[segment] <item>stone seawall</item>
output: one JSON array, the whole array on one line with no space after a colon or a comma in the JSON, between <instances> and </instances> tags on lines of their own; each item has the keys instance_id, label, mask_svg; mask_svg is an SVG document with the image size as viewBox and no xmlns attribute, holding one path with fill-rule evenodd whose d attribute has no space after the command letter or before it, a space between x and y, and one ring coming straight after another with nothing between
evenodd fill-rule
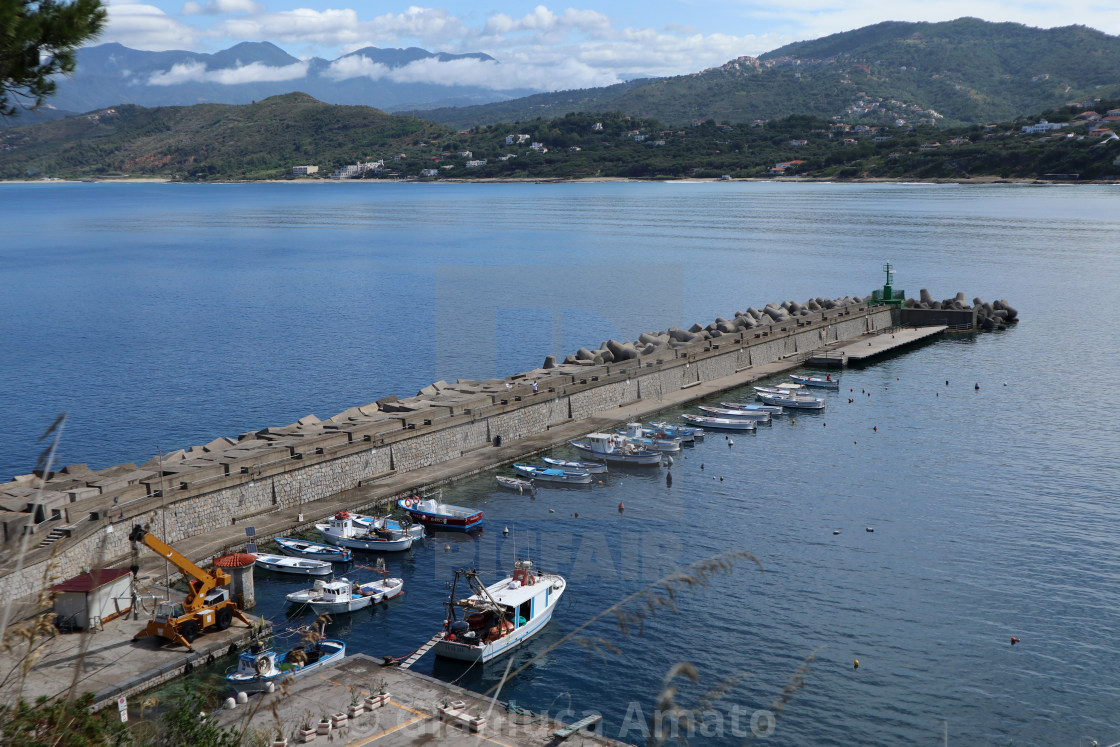
<instances>
[{"instance_id":1,"label":"stone seawall","mask_svg":"<svg viewBox=\"0 0 1120 747\"><path fill-rule=\"evenodd\" d=\"M126 564L131 549L127 537L132 524L145 523L169 544L234 524L251 524L254 517L335 495L389 475L405 473L451 460L493 444L498 435L506 445L562 424L608 414L638 400L652 401L690 386L791 357L803 357L826 344L891 326L891 310L856 306L795 318L783 323L723 335L678 348L662 348L654 354L608 364L561 367L532 373L533 392L525 375L512 376L495 394L470 391L466 398L445 403L434 393L430 406L371 421L345 413L326 423L309 420L275 432L285 437L270 444L260 439L271 429L200 448L218 455L204 463L189 453L154 470L139 468L121 476L114 490L70 504L70 511L83 510L80 518L70 514L69 536L50 547L38 547L39 535L33 535L23 568L16 572L10 563L1 572L5 594L20 600L36 593L49 577L66 579L90 567ZM200 564L210 558L191 558Z\"/></svg>"}]
</instances>

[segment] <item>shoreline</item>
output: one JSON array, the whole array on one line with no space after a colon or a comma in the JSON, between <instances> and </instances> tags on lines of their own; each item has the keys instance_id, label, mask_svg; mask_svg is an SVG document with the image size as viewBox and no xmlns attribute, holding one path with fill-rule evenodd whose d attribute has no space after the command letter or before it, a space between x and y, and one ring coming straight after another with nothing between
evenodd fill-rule
<instances>
[{"instance_id":1,"label":"shoreline","mask_svg":"<svg viewBox=\"0 0 1120 747\"><path fill-rule=\"evenodd\" d=\"M769 183L886 184L935 185L985 185L989 184L1074 186L1078 185L1119 186L1120 179L1082 180L1013 179L990 176L978 176L947 179L935 179L931 180L881 177L850 179L815 177L782 177L766 178L748 177L727 179L683 177L675 178L589 177L574 178L546 177L444 179L425 181L418 179L283 179L192 181L180 181L158 177L14 179L10 180L0 179L0 184L150 184L325 184L358 183L375 185L396 184L517 184L638 183Z\"/></svg>"}]
</instances>

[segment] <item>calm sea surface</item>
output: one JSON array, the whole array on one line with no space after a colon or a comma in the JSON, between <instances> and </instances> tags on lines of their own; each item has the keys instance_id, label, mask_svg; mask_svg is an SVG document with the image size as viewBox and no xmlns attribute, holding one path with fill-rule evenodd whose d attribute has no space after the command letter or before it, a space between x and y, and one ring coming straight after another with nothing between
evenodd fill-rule
<instances>
[{"instance_id":1,"label":"calm sea surface","mask_svg":"<svg viewBox=\"0 0 1120 747\"><path fill-rule=\"evenodd\" d=\"M668 487L664 469L615 471L589 489L541 487L535 499L497 490L490 473L447 488L448 501L485 508L489 526L480 538L440 535L387 563L407 580L404 598L334 623L332 632L370 654L403 656L440 626L452 567L474 564L491 577L525 551L568 577L570 586L549 629L513 656L516 665L544 655L503 687L501 698L568 718L601 711L608 734L639 744L666 672L677 662L693 662L700 681L678 680L677 704L709 709L691 743L739 745L758 709L777 714L772 744L884 744L1046 745L1120 741L1120 620L1119 450L1116 309L1120 294L1120 190L1100 187L672 183L520 185L0 185L0 411L0 478L31 471L40 447L35 439L60 411L70 412L59 461L101 468L316 414L321 419L390 394L408 395L437 379L501 377L603 340L700 322L772 301L865 294L882 283L882 262L893 261L901 289L1011 301L1023 321L1008 332L945 339L864 369L847 371L824 413L785 416L753 436L714 434L677 458ZM576 643L545 649L591 617L668 572L729 550L749 551L761 565L742 559L624 633L612 615L591 624ZM471 669L428 657L416 669L482 691L498 683L507 660ZM282 595L303 583L258 575L259 610L279 624L309 623L311 616L286 610Z\"/></svg>"}]
</instances>

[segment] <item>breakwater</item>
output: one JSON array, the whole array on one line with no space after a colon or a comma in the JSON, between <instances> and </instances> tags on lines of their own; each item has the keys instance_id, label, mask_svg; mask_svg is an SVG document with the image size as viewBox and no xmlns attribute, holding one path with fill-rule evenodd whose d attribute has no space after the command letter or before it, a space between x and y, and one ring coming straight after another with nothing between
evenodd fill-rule
<instances>
[{"instance_id":1,"label":"breakwater","mask_svg":"<svg viewBox=\"0 0 1120 747\"><path fill-rule=\"evenodd\" d=\"M251 524L254 518L448 461L499 443L511 444L559 425L605 415L632 402L649 401L758 366L790 358L805 359L818 348L892 325L892 309L850 297L822 304L772 304L757 316L747 311L688 331L689 339L674 339L674 331L644 334L637 342L602 346L612 355L573 356L563 363L547 359L544 367L502 379L432 383L410 398L389 397L349 409L326 420L310 415L290 425L252 431L153 458L143 465L128 464L94 472L84 465L67 466L49 475L38 504L29 506L35 527L19 570L13 556L19 535L6 525L6 559L2 570L6 593L19 600L35 594L45 580L48 560L53 574L66 578L88 567L117 564L130 554L127 528L136 523L151 524L169 544L232 525ZM38 476L28 476L0 487L7 499L33 501L38 494Z\"/></svg>"}]
</instances>

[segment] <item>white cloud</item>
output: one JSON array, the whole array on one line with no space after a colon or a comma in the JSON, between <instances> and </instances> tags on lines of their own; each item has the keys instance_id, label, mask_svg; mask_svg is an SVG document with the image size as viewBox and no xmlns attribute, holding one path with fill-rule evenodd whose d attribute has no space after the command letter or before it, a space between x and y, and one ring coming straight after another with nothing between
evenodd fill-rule
<instances>
[{"instance_id":1,"label":"white cloud","mask_svg":"<svg viewBox=\"0 0 1120 747\"><path fill-rule=\"evenodd\" d=\"M390 67L361 55L351 55L332 63L325 74L336 80L365 77L375 80L386 80L398 83L416 83L477 86L494 90L508 90L522 88L545 90L556 88L578 88L609 85L620 81L612 72L595 69L577 60L562 58L535 61L531 59L520 60L513 64L503 64L495 61L471 58L443 61L433 58L418 60L399 67Z\"/></svg>"},{"instance_id":2,"label":"white cloud","mask_svg":"<svg viewBox=\"0 0 1120 747\"><path fill-rule=\"evenodd\" d=\"M113 2L107 5L108 19L105 30L98 39L98 43L117 42L132 48L151 50L184 49L191 47L196 40L196 30L182 23L155 6L142 3L122 2Z\"/></svg>"},{"instance_id":3,"label":"white cloud","mask_svg":"<svg viewBox=\"0 0 1120 747\"><path fill-rule=\"evenodd\" d=\"M208 70L203 62L189 62L173 65L170 70L152 74L147 82L151 85L166 86L188 83L197 83L204 82L231 85L246 83L288 81L306 77L309 62L299 62L284 66L268 66L258 62L231 68Z\"/></svg>"},{"instance_id":4,"label":"white cloud","mask_svg":"<svg viewBox=\"0 0 1120 747\"><path fill-rule=\"evenodd\" d=\"M211 15L235 13L258 13L264 11L264 6L252 0L211 0L203 4L192 0L183 4L182 15Z\"/></svg>"}]
</instances>

